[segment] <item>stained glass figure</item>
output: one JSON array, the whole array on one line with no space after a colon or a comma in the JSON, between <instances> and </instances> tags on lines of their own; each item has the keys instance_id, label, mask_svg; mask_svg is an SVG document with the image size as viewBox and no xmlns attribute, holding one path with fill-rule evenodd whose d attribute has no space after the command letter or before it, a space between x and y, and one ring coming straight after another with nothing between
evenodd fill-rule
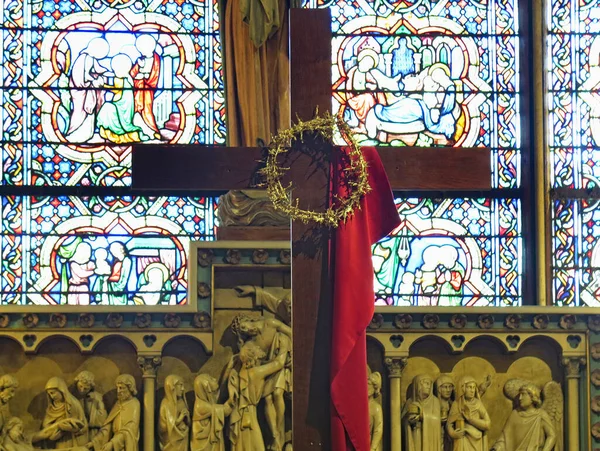
<instances>
[{"instance_id":1,"label":"stained glass figure","mask_svg":"<svg viewBox=\"0 0 600 451\"><path fill-rule=\"evenodd\" d=\"M376 305L414 306L516 306L522 303L521 287L522 261L520 257L521 247L520 202L516 200L476 199L396 199L401 225L373 247L373 259L375 274Z\"/></svg>"},{"instance_id":2,"label":"stained glass figure","mask_svg":"<svg viewBox=\"0 0 600 451\"><path fill-rule=\"evenodd\" d=\"M518 198L503 198L500 190L520 188L520 116L518 3L514 0L481 1L477 0L303 0L303 6L309 8L330 8L332 20L332 68L333 112L347 120L362 145L488 147L492 150L492 187L496 195L493 199L397 199L402 225L373 248L376 281L377 305L520 305L522 301L523 242L521 232L521 204Z\"/></svg>"},{"instance_id":3,"label":"stained glass figure","mask_svg":"<svg viewBox=\"0 0 600 451\"><path fill-rule=\"evenodd\" d=\"M187 255L190 238L214 239L214 199L204 198L147 197L4 197L3 202L3 231L2 238L5 251L2 261L2 303L50 305L62 304L77 305L178 305L187 303Z\"/></svg>"},{"instance_id":4,"label":"stained glass figure","mask_svg":"<svg viewBox=\"0 0 600 451\"><path fill-rule=\"evenodd\" d=\"M333 33L332 56L333 111L343 117L352 127L360 142L365 145L489 147L493 150L493 184L495 188L519 188L520 157L519 79L517 2L513 0L480 1L476 0L423 0L394 2L385 0L353 2L345 0L304 0L304 7L331 7Z\"/></svg>"},{"instance_id":5,"label":"stained glass figure","mask_svg":"<svg viewBox=\"0 0 600 451\"><path fill-rule=\"evenodd\" d=\"M223 144L225 139L224 130L222 69L216 1L129 1L16 0L3 13L3 42L8 43L2 56L5 129L2 141L12 145L3 147L3 160L11 162L3 180L5 184L62 185L130 185L131 144L143 142L170 144L181 143ZM107 171L112 173L108 179L102 176ZM21 149L13 148L14 144L23 144Z\"/></svg>"},{"instance_id":6,"label":"stained glass figure","mask_svg":"<svg viewBox=\"0 0 600 451\"><path fill-rule=\"evenodd\" d=\"M4 45L0 58L1 90L2 185L18 185L8 196L2 196L0 304L75 305L179 305L187 303L187 264L188 244L191 239L214 239L214 198L196 198L123 196L123 188L131 185L131 146L135 143L185 144L189 143L222 144L225 140L224 106L218 0L12 0L0 9L0 37ZM45 197L35 197L36 186L44 186ZM78 186L76 192L63 186Z\"/></svg>"}]
</instances>

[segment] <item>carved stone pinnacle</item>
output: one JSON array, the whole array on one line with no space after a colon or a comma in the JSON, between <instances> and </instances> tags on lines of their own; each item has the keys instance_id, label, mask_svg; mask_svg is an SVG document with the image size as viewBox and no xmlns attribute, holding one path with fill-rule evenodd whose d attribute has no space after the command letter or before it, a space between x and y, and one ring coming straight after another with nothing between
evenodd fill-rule
<instances>
[{"instance_id":1,"label":"carved stone pinnacle","mask_svg":"<svg viewBox=\"0 0 600 451\"><path fill-rule=\"evenodd\" d=\"M388 374L390 378L398 378L402 376L402 373L407 363L407 357L386 357L385 360L385 364L388 370Z\"/></svg>"}]
</instances>

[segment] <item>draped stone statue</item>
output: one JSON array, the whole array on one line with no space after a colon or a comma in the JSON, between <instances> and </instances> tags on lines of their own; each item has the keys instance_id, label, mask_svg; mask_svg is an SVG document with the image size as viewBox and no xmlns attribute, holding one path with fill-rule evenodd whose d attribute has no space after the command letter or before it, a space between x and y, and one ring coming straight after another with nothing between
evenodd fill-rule
<instances>
[{"instance_id":1,"label":"draped stone statue","mask_svg":"<svg viewBox=\"0 0 600 451\"><path fill-rule=\"evenodd\" d=\"M230 328L238 338L238 342L241 348L251 341L265 353L266 361L272 362L281 358L284 362L283 366L279 367L277 371L271 373L263 385L263 391L262 395L265 399L265 414L273 439L272 448L278 451L282 449L285 437L285 393L291 392L291 328L279 320L245 315L241 314L235 317Z\"/></svg>"},{"instance_id":2,"label":"draped stone statue","mask_svg":"<svg viewBox=\"0 0 600 451\"><path fill-rule=\"evenodd\" d=\"M533 451L562 451L562 442L558 438L556 427L557 421L562 423L562 410L563 400L562 391L558 382L548 382L544 387L544 398L542 403L542 393L536 385L530 382L524 381L515 384L513 380L509 380L505 386L504 393L513 401L514 409L505 424L500 436L491 449L493 451L510 451L514 450Z\"/></svg>"},{"instance_id":3,"label":"draped stone statue","mask_svg":"<svg viewBox=\"0 0 600 451\"><path fill-rule=\"evenodd\" d=\"M165 396L161 403L160 408L158 430L159 442L161 451L187 451L189 447L189 432L191 421L190 415L185 396L185 391L183 380L178 375L168 375L165 380L164 388Z\"/></svg>"},{"instance_id":4,"label":"draped stone statue","mask_svg":"<svg viewBox=\"0 0 600 451\"><path fill-rule=\"evenodd\" d=\"M88 425L82 405L69 391L66 383L62 378L54 377L47 382L45 389L47 396L48 405L42 423L42 429L32 437L33 443L43 442L44 448L53 448L60 449L77 447L85 445L88 440Z\"/></svg>"},{"instance_id":5,"label":"draped stone statue","mask_svg":"<svg viewBox=\"0 0 600 451\"><path fill-rule=\"evenodd\" d=\"M225 424L225 418L231 414L233 404L233 400L229 400L224 404L218 404L219 392L219 385L215 378L206 374L199 374L194 381L195 400L192 421L192 430L191 447L192 451L225 451L225 445L223 432Z\"/></svg>"},{"instance_id":6,"label":"draped stone statue","mask_svg":"<svg viewBox=\"0 0 600 451\"><path fill-rule=\"evenodd\" d=\"M82 371L75 378L76 387L82 403L88 424L89 432L89 438L91 439L95 436L106 421L107 414L101 394L95 391L95 378L92 372L86 371Z\"/></svg>"},{"instance_id":7,"label":"draped stone statue","mask_svg":"<svg viewBox=\"0 0 600 451\"><path fill-rule=\"evenodd\" d=\"M368 406L369 410L370 426L370 451L383 451L383 442L382 438L383 434L383 410L381 404L378 399L381 391L382 380L380 372L374 372L369 375L368 380L368 390L369 402Z\"/></svg>"},{"instance_id":8,"label":"draped stone statue","mask_svg":"<svg viewBox=\"0 0 600 451\"><path fill-rule=\"evenodd\" d=\"M232 368L230 373L228 383L229 394L235 401L230 420L231 451L264 451L265 447L262 433L258 421L257 406L263 395L269 377L281 371L285 364L288 357L286 353L282 353L266 364L260 364L267 354L253 341L248 341L242 347L239 354L239 359L242 363L242 367L239 372ZM276 441L272 444L271 449L279 451L282 445Z\"/></svg>"},{"instance_id":9,"label":"draped stone statue","mask_svg":"<svg viewBox=\"0 0 600 451\"><path fill-rule=\"evenodd\" d=\"M418 375L413 379L411 396L407 399L402 413L405 441L405 451L439 451L442 447L441 422L440 413L441 415L440 401L433 395L433 381L431 377L427 375Z\"/></svg>"},{"instance_id":10,"label":"draped stone statue","mask_svg":"<svg viewBox=\"0 0 600 451\"><path fill-rule=\"evenodd\" d=\"M30 441L24 436L24 427L23 422L20 418L12 417L5 423L2 437L2 441L0 444L0 448L4 451L33 451L34 449Z\"/></svg>"},{"instance_id":11,"label":"draped stone statue","mask_svg":"<svg viewBox=\"0 0 600 451\"><path fill-rule=\"evenodd\" d=\"M19 384L17 380L14 376L9 374L6 374L0 377L0 433L2 432L6 423L11 417L9 405L10 401L14 396Z\"/></svg>"},{"instance_id":12,"label":"draped stone statue","mask_svg":"<svg viewBox=\"0 0 600 451\"><path fill-rule=\"evenodd\" d=\"M478 386L474 378L469 376L464 376L457 388L457 399L451 406L446 426L448 434L453 439L453 451L488 451L488 441L487 432L491 426L491 422L488 413L480 399L479 390Z\"/></svg>"},{"instance_id":13,"label":"draped stone statue","mask_svg":"<svg viewBox=\"0 0 600 451\"><path fill-rule=\"evenodd\" d=\"M138 451L139 441L140 401L136 397L137 391L134 376L123 374L118 376L116 380L117 394L117 402L111 410L104 424L96 436L85 446L96 451Z\"/></svg>"},{"instance_id":14,"label":"draped stone statue","mask_svg":"<svg viewBox=\"0 0 600 451\"><path fill-rule=\"evenodd\" d=\"M451 451L453 447L453 441L446 432L446 426L449 413L453 401L452 397L454 393L455 384L451 376L447 375L440 375L435 383L438 398L440 402L441 412L442 433L443 451Z\"/></svg>"}]
</instances>

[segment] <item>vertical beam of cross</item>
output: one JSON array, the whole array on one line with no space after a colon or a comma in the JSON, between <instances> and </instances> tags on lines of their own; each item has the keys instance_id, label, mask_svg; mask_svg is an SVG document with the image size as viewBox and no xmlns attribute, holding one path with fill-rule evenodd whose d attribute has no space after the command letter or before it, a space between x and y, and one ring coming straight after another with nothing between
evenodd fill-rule
<instances>
[{"instance_id":1,"label":"vertical beam of cross","mask_svg":"<svg viewBox=\"0 0 600 451\"><path fill-rule=\"evenodd\" d=\"M298 450L330 449L329 436L329 371L332 313L329 255L329 230L293 221L292 226L292 288L293 310L293 447ZM292 9L290 15L290 71L292 120L300 119L306 120L313 119L316 107L323 113L331 110L331 22L329 10ZM301 200L301 207L317 210L326 208L329 192L329 175L326 170L316 170L313 163L303 161L307 166L305 180L294 180L293 196ZM327 153L331 146L317 139L313 143ZM294 170L295 175L302 172Z\"/></svg>"}]
</instances>

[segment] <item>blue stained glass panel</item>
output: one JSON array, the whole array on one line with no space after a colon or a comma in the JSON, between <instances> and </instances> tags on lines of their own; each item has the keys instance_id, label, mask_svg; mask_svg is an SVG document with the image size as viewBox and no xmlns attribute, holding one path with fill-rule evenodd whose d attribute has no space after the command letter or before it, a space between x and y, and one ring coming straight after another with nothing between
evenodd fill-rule
<instances>
[{"instance_id":1,"label":"blue stained glass panel","mask_svg":"<svg viewBox=\"0 0 600 451\"><path fill-rule=\"evenodd\" d=\"M522 304L522 245L520 215L520 201L513 199L408 199L395 199L401 221L400 226L388 236L373 247L373 259L375 274L376 305L413 306L517 306Z\"/></svg>"},{"instance_id":2,"label":"blue stained glass panel","mask_svg":"<svg viewBox=\"0 0 600 451\"><path fill-rule=\"evenodd\" d=\"M47 305L179 305L187 303L187 281L188 247L191 239L212 240L215 236L214 211L216 204L213 198L143 197L11 197L2 197L2 273L0 290L5 303Z\"/></svg>"},{"instance_id":3,"label":"blue stained glass panel","mask_svg":"<svg viewBox=\"0 0 600 451\"><path fill-rule=\"evenodd\" d=\"M400 1L389 0L352 2L345 0L305 0L302 5L309 8L331 8L333 37L332 56L333 111L345 119L362 145L488 147L493 151L492 182L494 188L518 188L520 184L520 114L518 8L516 0L500 0L487 2L448 0L426 1L422 0Z\"/></svg>"},{"instance_id":4,"label":"blue stained glass panel","mask_svg":"<svg viewBox=\"0 0 600 451\"><path fill-rule=\"evenodd\" d=\"M63 0L15 0L2 13L1 37L4 47L0 62L2 103L0 110L3 143L2 160L12 162L4 171L2 184L25 185L95 185L107 186L108 179L116 186L128 186L131 181L131 145L135 143L178 144L225 144L224 102L221 46L218 21L218 2L214 0L177 2L172 0L149 2L142 0L115 2L100 0L79 1ZM9 146L22 145L19 151ZM110 172L110 178L98 176Z\"/></svg>"}]
</instances>

